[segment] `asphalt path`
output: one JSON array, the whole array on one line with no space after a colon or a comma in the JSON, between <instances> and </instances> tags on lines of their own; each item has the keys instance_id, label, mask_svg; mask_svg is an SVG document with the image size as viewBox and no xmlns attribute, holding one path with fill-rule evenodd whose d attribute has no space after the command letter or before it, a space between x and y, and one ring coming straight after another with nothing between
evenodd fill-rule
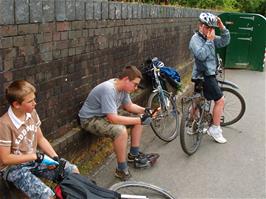
<instances>
[{"instance_id":1,"label":"asphalt path","mask_svg":"<svg viewBox=\"0 0 266 199\"><path fill-rule=\"evenodd\" d=\"M246 103L246 112L242 119L237 123L229 127L223 128L223 133L228 141L226 144L219 144L215 142L207 135L204 136L200 147L194 155L188 157L182 150L180 144L180 137L170 143L165 143L157 138L149 127L145 127L141 148L145 152L157 152L161 155L158 163L153 167L149 169L136 169L132 166L129 167L132 174L132 180L139 180L157 185L167 189L177 198L266 198L266 165L265 167L266 141L265 137L266 129L265 108L266 100L266 73L243 70L226 70L226 79L238 84L240 88L239 92L244 96ZM120 181L114 177L115 159L113 154L99 170L90 177L96 181L98 185L106 187Z\"/></svg>"}]
</instances>

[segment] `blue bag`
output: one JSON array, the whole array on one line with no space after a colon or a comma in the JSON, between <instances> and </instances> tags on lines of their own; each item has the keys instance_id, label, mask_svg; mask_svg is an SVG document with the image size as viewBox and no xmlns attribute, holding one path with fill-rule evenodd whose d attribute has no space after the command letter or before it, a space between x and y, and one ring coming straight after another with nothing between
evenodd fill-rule
<instances>
[{"instance_id":1,"label":"blue bag","mask_svg":"<svg viewBox=\"0 0 266 199\"><path fill-rule=\"evenodd\" d=\"M170 85L176 88L179 88L180 84L181 78L178 72L174 69L170 67L165 66L160 68L160 73L164 75L164 76L167 80Z\"/></svg>"}]
</instances>

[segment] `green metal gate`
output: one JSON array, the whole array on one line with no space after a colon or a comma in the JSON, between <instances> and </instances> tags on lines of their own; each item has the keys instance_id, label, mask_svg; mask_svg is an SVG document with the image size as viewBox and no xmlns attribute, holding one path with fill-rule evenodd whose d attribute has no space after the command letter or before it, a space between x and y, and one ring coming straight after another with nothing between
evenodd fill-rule
<instances>
[{"instance_id":1,"label":"green metal gate","mask_svg":"<svg viewBox=\"0 0 266 199\"><path fill-rule=\"evenodd\" d=\"M266 35L266 18L263 16L258 14L244 13L224 13L219 16L225 25L229 29L231 36L231 40L229 45L225 48L218 50L222 57L224 61L226 68L242 68L260 71L263 71L265 63Z\"/></svg>"}]
</instances>

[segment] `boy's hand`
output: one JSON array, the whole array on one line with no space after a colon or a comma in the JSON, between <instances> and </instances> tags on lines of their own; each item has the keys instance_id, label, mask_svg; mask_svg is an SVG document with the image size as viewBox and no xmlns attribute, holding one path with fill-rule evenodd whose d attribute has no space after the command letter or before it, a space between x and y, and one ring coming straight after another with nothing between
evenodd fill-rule
<instances>
[{"instance_id":1,"label":"boy's hand","mask_svg":"<svg viewBox=\"0 0 266 199\"><path fill-rule=\"evenodd\" d=\"M206 35L208 40L213 41L215 38L215 30L212 28L208 30L207 35Z\"/></svg>"},{"instance_id":2,"label":"boy's hand","mask_svg":"<svg viewBox=\"0 0 266 199\"><path fill-rule=\"evenodd\" d=\"M38 163L44 164L48 166L54 166L59 164L59 163L48 156L42 153L38 152L36 153L37 159L35 161Z\"/></svg>"},{"instance_id":3,"label":"boy's hand","mask_svg":"<svg viewBox=\"0 0 266 199\"><path fill-rule=\"evenodd\" d=\"M140 116L141 124L144 125L148 125L152 122L152 118L150 113L144 113L144 114Z\"/></svg>"},{"instance_id":4,"label":"boy's hand","mask_svg":"<svg viewBox=\"0 0 266 199\"><path fill-rule=\"evenodd\" d=\"M151 114L152 116L152 118L156 118L158 113L161 109L162 108L158 107L156 108L155 108Z\"/></svg>"},{"instance_id":5,"label":"boy's hand","mask_svg":"<svg viewBox=\"0 0 266 199\"><path fill-rule=\"evenodd\" d=\"M60 161L60 158L58 156L54 156L53 158L52 156L52 159L58 162Z\"/></svg>"},{"instance_id":6,"label":"boy's hand","mask_svg":"<svg viewBox=\"0 0 266 199\"><path fill-rule=\"evenodd\" d=\"M222 21L218 16L217 18L217 27L218 25L219 29L223 30L221 29L224 29L224 25Z\"/></svg>"},{"instance_id":7,"label":"boy's hand","mask_svg":"<svg viewBox=\"0 0 266 199\"><path fill-rule=\"evenodd\" d=\"M150 107L146 107L144 111L144 114L151 114L152 112L151 113L151 108Z\"/></svg>"}]
</instances>

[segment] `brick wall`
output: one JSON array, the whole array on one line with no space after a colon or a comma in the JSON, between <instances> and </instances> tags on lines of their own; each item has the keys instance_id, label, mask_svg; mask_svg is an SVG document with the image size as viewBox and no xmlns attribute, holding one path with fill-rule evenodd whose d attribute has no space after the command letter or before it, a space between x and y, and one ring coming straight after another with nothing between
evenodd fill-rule
<instances>
[{"instance_id":1,"label":"brick wall","mask_svg":"<svg viewBox=\"0 0 266 199\"><path fill-rule=\"evenodd\" d=\"M6 111L8 106L4 98L4 90L9 83L17 79L26 79L34 83L37 88L37 110L42 121L42 128L45 135L50 139L56 138L63 134L75 125L77 114L90 89L100 82L117 75L123 66L130 64L140 66L146 58L156 56L162 59L167 65L178 66L190 59L190 54L188 50L188 43L197 23L196 17L200 14L200 10L140 4L131 4L103 1L71 0L0 0L0 116Z\"/></svg>"}]
</instances>

